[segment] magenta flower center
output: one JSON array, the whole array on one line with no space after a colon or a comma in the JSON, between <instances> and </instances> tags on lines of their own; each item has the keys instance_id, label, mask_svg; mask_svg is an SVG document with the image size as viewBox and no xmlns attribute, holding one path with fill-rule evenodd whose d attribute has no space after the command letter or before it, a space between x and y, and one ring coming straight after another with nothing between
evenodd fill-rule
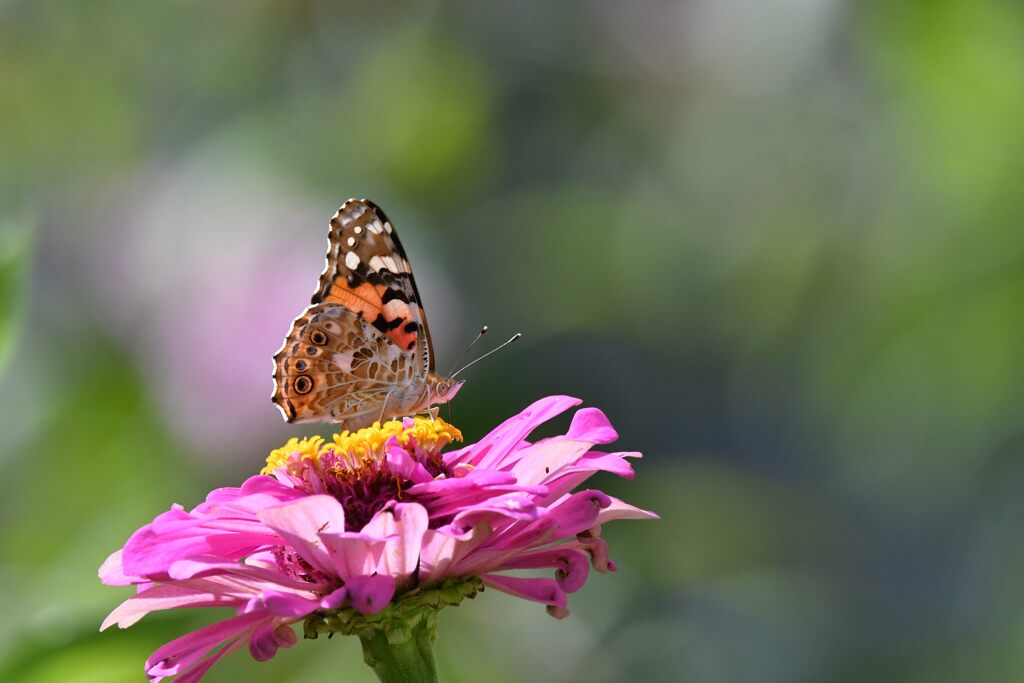
<instances>
[{"instance_id":1,"label":"magenta flower center","mask_svg":"<svg viewBox=\"0 0 1024 683\"><path fill-rule=\"evenodd\" d=\"M402 501L405 497L404 491L411 486L412 482L394 473L386 461L368 459L355 467L329 449L319 455L319 473L324 492L336 498L341 504L345 512L346 528L361 529L390 501ZM432 477L451 474L439 455L424 454L425 456L419 462Z\"/></svg>"}]
</instances>

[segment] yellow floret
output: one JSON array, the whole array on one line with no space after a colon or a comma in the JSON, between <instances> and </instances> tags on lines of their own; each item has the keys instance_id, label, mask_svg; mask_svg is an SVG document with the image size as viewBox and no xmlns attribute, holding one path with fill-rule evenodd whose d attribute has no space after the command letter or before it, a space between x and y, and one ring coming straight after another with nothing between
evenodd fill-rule
<instances>
[{"instance_id":1,"label":"yellow floret","mask_svg":"<svg viewBox=\"0 0 1024 683\"><path fill-rule=\"evenodd\" d=\"M282 447L271 452L261 473L272 474L274 470L299 460L319 463L321 454L331 451L347 460L351 466L355 467L369 459L379 459L383 457L385 444L391 436L396 436L401 446L408 446L411 440L426 452L436 453L449 443L463 440L460 430L439 418L416 417L412 426L405 428L402 420L391 420L383 424L376 422L371 426L353 432L347 431L334 435L331 443L325 444L323 439L317 436L300 439L292 438Z\"/></svg>"}]
</instances>

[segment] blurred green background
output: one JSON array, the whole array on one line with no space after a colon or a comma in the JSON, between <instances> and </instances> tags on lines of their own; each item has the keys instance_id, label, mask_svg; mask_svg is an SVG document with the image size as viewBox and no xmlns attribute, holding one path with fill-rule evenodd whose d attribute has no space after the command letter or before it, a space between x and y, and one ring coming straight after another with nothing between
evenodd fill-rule
<instances>
[{"instance_id":1,"label":"blurred green background","mask_svg":"<svg viewBox=\"0 0 1024 683\"><path fill-rule=\"evenodd\" d=\"M1024 7L1012 0L583 2L429 3L0 1L0 553L0 680L42 683L139 681L149 652L213 614L152 615L131 630L96 633L104 614L131 591L100 586L95 569L132 531L176 501L191 508L211 487L238 484L296 429L285 426L271 403L271 355L311 293L323 260L327 220L348 196L372 197L395 221L416 270L443 370L486 321L498 337L523 329L524 341L473 369L451 416L471 440L541 395L568 392L604 409L621 432L620 448L645 452L632 483L599 477L597 485L663 516L661 522L612 524L606 531L619 573L593 576L559 623L535 606L491 591L442 617L437 656L444 681L1004 681L1024 679L1024 190ZM237 653L212 669L210 682L372 681L354 640L302 642L263 665Z\"/></svg>"}]
</instances>

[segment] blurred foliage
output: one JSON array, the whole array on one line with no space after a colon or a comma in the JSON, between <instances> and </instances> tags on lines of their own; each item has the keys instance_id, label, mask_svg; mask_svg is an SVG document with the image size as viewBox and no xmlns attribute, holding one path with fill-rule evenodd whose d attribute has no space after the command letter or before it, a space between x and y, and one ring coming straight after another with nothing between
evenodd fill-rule
<instances>
[{"instance_id":1,"label":"blurred foliage","mask_svg":"<svg viewBox=\"0 0 1024 683\"><path fill-rule=\"evenodd\" d=\"M3 372L24 312L24 291L23 282L27 265L30 259L31 231L24 224L9 218L5 219L0 216L0 375Z\"/></svg>"},{"instance_id":2,"label":"blurred foliage","mask_svg":"<svg viewBox=\"0 0 1024 683\"><path fill-rule=\"evenodd\" d=\"M327 218L347 196L371 196L397 223L424 295L442 370L483 323L525 340L474 368L451 418L472 439L544 393L568 393L606 410L622 436L617 447L644 451L635 481L600 478L595 485L661 514L661 522L606 528L618 573L592 577L559 623L539 608L490 591L442 617L437 656L442 680L927 681L1015 680L1024 676L1024 541L1024 465L1024 193L1024 7L1012 0L612 3L433 3L416 7L360 2L14 2L0 3L0 426L5 473L0 498L0 681L139 681L146 656L158 645L216 617L212 614L153 615L129 631L95 633L105 613L130 592L99 586L95 569L134 529L175 502L194 506L211 487L238 484L287 433L263 393L243 396L254 365L261 373L320 270ZM239 652L215 666L209 681L373 680L354 641L304 642L261 665ZM214 438L194 425L209 405L221 405Z\"/></svg>"}]
</instances>

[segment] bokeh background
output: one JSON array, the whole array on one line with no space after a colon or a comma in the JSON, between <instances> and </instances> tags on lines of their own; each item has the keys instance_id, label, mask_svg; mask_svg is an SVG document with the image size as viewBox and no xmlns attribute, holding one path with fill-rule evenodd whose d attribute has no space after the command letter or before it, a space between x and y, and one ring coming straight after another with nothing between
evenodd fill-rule
<instances>
[{"instance_id":1,"label":"bokeh background","mask_svg":"<svg viewBox=\"0 0 1024 683\"><path fill-rule=\"evenodd\" d=\"M568 392L606 410L620 431L620 447L644 451L634 482L600 479L597 484L664 517L606 528L619 573L593 576L560 623L537 606L492 592L443 615L437 653L443 681L1003 681L1024 679L1024 10L1015 0L778 0L373 3L283 0L150 2L0 1L0 680L37 683L142 681L142 662L158 645L213 618L212 613L153 615L131 630L96 633L102 617L130 591L100 586L95 569L134 529L175 502L192 507L211 487L238 484L292 433L269 402L271 358L322 269L327 220L348 196L370 196L395 220L417 272L443 370L486 321L495 339L523 330L524 340L475 368L451 415L471 440L541 395ZM262 665L238 653L214 667L208 681L374 681L353 639L305 642Z\"/></svg>"}]
</instances>

